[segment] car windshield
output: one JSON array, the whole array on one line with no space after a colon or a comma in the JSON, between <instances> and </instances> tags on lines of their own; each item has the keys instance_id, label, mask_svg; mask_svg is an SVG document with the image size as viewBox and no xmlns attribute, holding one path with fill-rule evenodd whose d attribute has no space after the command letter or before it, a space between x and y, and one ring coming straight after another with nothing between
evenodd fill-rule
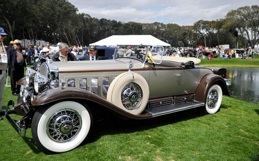
<instances>
[{"instance_id":1,"label":"car windshield","mask_svg":"<svg viewBox=\"0 0 259 161\"><path fill-rule=\"evenodd\" d=\"M121 47L117 47L115 52L114 57L115 59L124 58L130 58L137 59L143 62L150 62L156 64L162 63L161 62L163 54L164 56L165 51L163 46L119 46ZM152 60L154 61L150 61L153 59L149 57L151 57L156 58Z\"/></svg>"}]
</instances>

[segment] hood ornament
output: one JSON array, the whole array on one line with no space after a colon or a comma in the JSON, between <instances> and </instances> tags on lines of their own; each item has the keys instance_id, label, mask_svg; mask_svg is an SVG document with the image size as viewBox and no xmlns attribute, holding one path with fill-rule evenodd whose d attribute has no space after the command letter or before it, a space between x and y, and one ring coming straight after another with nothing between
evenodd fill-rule
<instances>
[{"instance_id":1,"label":"hood ornament","mask_svg":"<svg viewBox=\"0 0 259 161\"><path fill-rule=\"evenodd\" d=\"M133 69L133 65L134 66L132 61L129 61L129 65L128 66L129 70L128 70L130 73L131 69L132 67Z\"/></svg>"}]
</instances>

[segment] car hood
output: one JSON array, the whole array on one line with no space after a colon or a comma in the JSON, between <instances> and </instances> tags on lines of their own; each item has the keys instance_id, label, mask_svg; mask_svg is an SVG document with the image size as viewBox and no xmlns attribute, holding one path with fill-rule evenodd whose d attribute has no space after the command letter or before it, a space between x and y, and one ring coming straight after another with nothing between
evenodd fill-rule
<instances>
[{"instance_id":1,"label":"car hood","mask_svg":"<svg viewBox=\"0 0 259 161\"><path fill-rule=\"evenodd\" d=\"M99 70L109 70L124 69L128 69L129 67L130 62L132 62L133 66L132 70L133 69L137 68L141 68L143 67L143 63L137 60L131 59L118 59L114 60L107 60L89 61L77 61L59 62L52 62L50 66L55 66L57 67L59 72L66 71L86 70L90 70L94 71Z\"/></svg>"}]
</instances>

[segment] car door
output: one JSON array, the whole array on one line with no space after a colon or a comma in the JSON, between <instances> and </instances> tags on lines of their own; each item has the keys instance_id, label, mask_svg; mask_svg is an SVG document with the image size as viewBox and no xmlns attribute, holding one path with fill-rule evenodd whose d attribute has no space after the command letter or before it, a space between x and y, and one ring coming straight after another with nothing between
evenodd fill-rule
<instances>
[{"instance_id":1,"label":"car door","mask_svg":"<svg viewBox=\"0 0 259 161\"><path fill-rule=\"evenodd\" d=\"M154 69L150 71L150 77L149 81L150 95L151 98L164 97L168 96L179 95L184 94L183 86L184 86L183 82L184 78L184 71L180 68L154 68Z\"/></svg>"}]
</instances>

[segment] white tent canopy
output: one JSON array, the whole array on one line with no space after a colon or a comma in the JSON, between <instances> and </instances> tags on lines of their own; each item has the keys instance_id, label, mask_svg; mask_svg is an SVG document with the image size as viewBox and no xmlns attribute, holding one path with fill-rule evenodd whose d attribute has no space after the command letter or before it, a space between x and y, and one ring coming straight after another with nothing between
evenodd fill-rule
<instances>
[{"instance_id":1,"label":"white tent canopy","mask_svg":"<svg viewBox=\"0 0 259 161\"><path fill-rule=\"evenodd\" d=\"M170 46L170 44L164 42L151 35L115 35L108 37L104 39L98 41L94 43L88 45L105 46L112 46L129 45L133 45L131 46L138 45L156 46Z\"/></svg>"}]
</instances>

